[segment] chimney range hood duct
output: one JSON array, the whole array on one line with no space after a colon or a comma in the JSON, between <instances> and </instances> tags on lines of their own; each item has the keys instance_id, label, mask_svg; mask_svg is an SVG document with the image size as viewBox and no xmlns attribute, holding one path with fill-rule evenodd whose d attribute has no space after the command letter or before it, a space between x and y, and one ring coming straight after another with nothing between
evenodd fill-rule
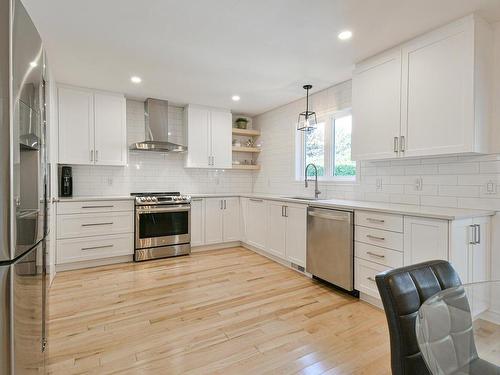
<instances>
[{"instance_id":1,"label":"chimney range hood duct","mask_svg":"<svg viewBox=\"0 0 500 375\"><path fill-rule=\"evenodd\" d=\"M183 152L187 150L187 147L170 142L169 142L168 119L168 101L149 98L145 102L145 141L135 143L130 146L130 150L145 151L168 152Z\"/></svg>"}]
</instances>

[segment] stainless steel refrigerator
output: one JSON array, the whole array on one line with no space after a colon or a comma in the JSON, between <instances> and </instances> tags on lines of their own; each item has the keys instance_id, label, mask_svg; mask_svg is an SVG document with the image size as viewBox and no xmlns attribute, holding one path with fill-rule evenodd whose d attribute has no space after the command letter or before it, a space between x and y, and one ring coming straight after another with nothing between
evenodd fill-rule
<instances>
[{"instance_id":1,"label":"stainless steel refrigerator","mask_svg":"<svg viewBox=\"0 0 500 375\"><path fill-rule=\"evenodd\" d=\"M46 140L45 76L46 64L41 38L20 0L0 0L0 374L44 374L46 337L46 301L47 291L45 250L48 231L47 218L47 197L48 191Z\"/></svg>"}]
</instances>

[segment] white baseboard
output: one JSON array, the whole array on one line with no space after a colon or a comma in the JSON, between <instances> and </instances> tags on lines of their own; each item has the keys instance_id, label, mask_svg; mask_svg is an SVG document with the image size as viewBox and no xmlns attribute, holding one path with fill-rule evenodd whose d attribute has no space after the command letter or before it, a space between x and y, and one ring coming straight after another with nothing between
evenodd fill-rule
<instances>
[{"instance_id":1,"label":"white baseboard","mask_svg":"<svg viewBox=\"0 0 500 375\"><path fill-rule=\"evenodd\" d=\"M383 305L381 300L379 299L362 292L360 292L360 300L362 300L378 308L383 310Z\"/></svg>"},{"instance_id":2,"label":"white baseboard","mask_svg":"<svg viewBox=\"0 0 500 375\"><path fill-rule=\"evenodd\" d=\"M276 262L293 270L307 277L312 278L312 275L304 271L301 271L294 267L293 267L291 262L284 260L269 253L253 246L246 243L241 243L240 247L241 246L256 253Z\"/></svg>"},{"instance_id":3,"label":"white baseboard","mask_svg":"<svg viewBox=\"0 0 500 375\"><path fill-rule=\"evenodd\" d=\"M221 243L206 245L196 246L192 246L191 251L193 253L205 251L222 249L242 246L242 243L239 241L235 241L231 242Z\"/></svg>"},{"instance_id":4,"label":"white baseboard","mask_svg":"<svg viewBox=\"0 0 500 375\"><path fill-rule=\"evenodd\" d=\"M127 255L123 256L84 261L70 263L56 264L56 271L58 272L78 269L95 267L114 264L120 263L133 262L133 255Z\"/></svg>"}]
</instances>

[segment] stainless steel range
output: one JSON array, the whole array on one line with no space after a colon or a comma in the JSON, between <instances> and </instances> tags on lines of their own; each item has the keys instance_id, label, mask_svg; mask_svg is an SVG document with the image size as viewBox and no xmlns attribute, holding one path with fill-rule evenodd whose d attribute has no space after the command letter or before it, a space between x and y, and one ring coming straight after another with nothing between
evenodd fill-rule
<instances>
[{"instance_id":1,"label":"stainless steel range","mask_svg":"<svg viewBox=\"0 0 500 375\"><path fill-rule=\"evenodd\" d=\"M191 250L190 239L190 220L191 200L190 196L181 195L179 192L164 192L162 193L133 193L130 195L135 196L135 246L134 261L141 261L189 254Z\"/></svg>"}]
</instances>

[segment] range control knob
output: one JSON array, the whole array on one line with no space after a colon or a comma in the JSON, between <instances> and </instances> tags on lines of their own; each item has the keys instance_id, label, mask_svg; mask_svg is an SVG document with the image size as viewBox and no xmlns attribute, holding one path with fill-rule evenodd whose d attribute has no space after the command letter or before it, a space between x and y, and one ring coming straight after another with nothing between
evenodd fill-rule
<instances>
[{"instance_id":1,"label":"range control knob","mask_svg":"<svg viewBox=\"0 0 500 375\"><path fill-rule=\"evenodd\" d=\"M146 200L147 202L151 202L151 197L147 197Z\"/></svg>"},{"instance_id":2,"label":"range control knob","mask_svg":"<svg viewBox=\"0 0 500 375\"><path fill-rule=\"evenodd\" d=\"M152 201L155 202L159 201L158 200L157 197L152 197Z\"/></svg>"},{"instance_id":3,"label":"range control knob","mask_svg":"<svg viewBox=\"0 0 500 375\"><path fill-rule=\"evenodd\" d=\"M146 200L146 198L145 197L141 197L140 200L141 202L145 202Z\"/></svg>"}]
</instances>

